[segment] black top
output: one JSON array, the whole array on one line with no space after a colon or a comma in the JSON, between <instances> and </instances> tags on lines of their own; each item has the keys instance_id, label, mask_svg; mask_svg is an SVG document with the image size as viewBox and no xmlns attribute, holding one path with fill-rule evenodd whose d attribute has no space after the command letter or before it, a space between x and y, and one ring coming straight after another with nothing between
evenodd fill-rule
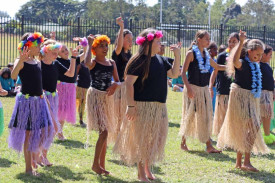
<instances>
[{"instance_id":1,"label":"black top","mask_svg":"<svg viewBox=\"0 0 275 183\"><path fill-rule=\"evenodd\" d=\"M174 59L173 59L169 57L165 57L170 64L173 65Z\"/></svg>"},{"instance_id":2,"label":"black top","mask_svg":"<svg viewBox=\"0 0 275 183\"><path fill-rule=\"evenodd\" d=\"M216 82L216 87L218 96L219 95L229 95L230 91L230 86L232 82L233 81L229 78L227 76L225 71L218 71ZM226 52L222 52L222 53L218 55L217 62L217 64L222 65L226 65L226 60L228 57L228 53Z\"/></svg>"},{"instance_id":3,"label":"black top","mask_svg":"<svg viewBox=\"0 0 275 183\"><path fill-rule=\"evenodd\" d=\"M237 69L236 67L235 70L235 80L233 82L239 85L241 88L249 90L252 90L252 86L251 88L252 82L252 76L251 69L249 65L248 61L247 61L244 59L241 60L242 64L241 68Z\"/></svg>"},{"instance_id":4,"label":"black top","mask_svg":"<svg viewBox=\"0 0 275 183\"><path fill-rule=\"evenodd\" d=\"M137 64L138 65L146 59L146 55L142 55L135 63L135 64L131 65L127 73L129 75L139 76L134 84L134 100L136 101L140 101L159 102L164 103L166 102L167 94L167 71L171 69L171 65L166 57L163 57L159 55L157 55L151 58L150 66L149 71L148 78L145 80L143 86L142 83L142 79L141 77L144 70L142 67L137 68Z\"/></svg>"},{"instance_id":5,"label":"black top","mask_svg":"<svg viewBox=\"0 0 275 183\"><path fill-rule=\"evenodd\" d=\"M56 91L56 88L59 74L59 70L63 69L66 73L66 69L61 66L56 62L51 63L53 64L45 64L42 60L41 64L42 74L42 78L43 90L51 92L51 93ZM59 68L60 67L62 68Z\"/></svg>"},{"instance_id":6,"label":"black top","mask_svg":"<svg viewBox=\"0 0 275 183\"><path fill-rule=\"evenodd\" d=\"M209 84L210 76L210 71L207 73L201 73L201 70L199 68L198 60L197 60L195 52L193 50L194 60L191 62L190 63L188 69L188 79L189 83L197 86L204 87L208 85ZM206 62L206 58L203 58L204 62L204 65Z\"/></svg>"},{"instance_id":7,"label":"black top","mask_svg":"<svg viewBox=\"0 0 275 183\"><path fill-rule=\"evenodd\" d=\"M104 91L108 90L106 89L111 86L112 77L113 73L114 67L113 65L109 66L106 66L101 64L97 62L96 61L95 67L91 70L90 71L92 83L91 81L91 87L92 87L98 90Z\"/></svg>"},{"instance_id":8,"label":"black top","mask_svg":"<svg viewBox=\"0 0 275 183\"><path fill-rule=\"evenodd\" d=\"M274 89L274 81L272 68L268 65L270 64L260 62L260 66L262 75L262 90L264 90L273 91Z\"/></svg>"},{"instance_id":9,"label":"black top","mask_svg":"<svg viewBox=\"0 0 275 183\"><path fill-rule=\"evenodd\" d=\"M57 58L57 63L61 65L63 68L59 70L59 75L58 80L60 80L62 82L71 83L75 83L76 81L76 69L78 64L80 64L80 57L77 57L76 61L75 72L74 76L73 77L69 77L63 74L68 71L67 70L69 69L70 65L70 60L66 60L62 58ZM66 70L62 69L65 68L66 68ZM60 66L59 68L61 68Z\"/></svg>"},{"instance_id":10,"label":"black top","mask_svg":"<svg viewBox=\"0 0 275 183\"><path fill-rule=\"evenodd\" d=\"M124 74L127 63L130 59L132 55L130 52L126 53L125 54L125 59L127 59L127 61L123 59L122 50L120 54L118 56L115 51L115 49L112 54L112 59L115 61L117 68L119 79L122 83L124 80Z\"/></svg>"},{"instance_id":11,"label":"black top","mask_svg":"<svg viewBox=\"0 0 275 183\"><path fill-rule=\"evenodd\" d=\"M77 86L80 87L85 88L89 88L91 83L91 77L89 69L86 67L84 63L82 63L79 65L80 67L77 78Z\"/></svg>"},{"instance_id":12,"label":"black top","mask_svg":"<svg viewBox=\"0 0 275 183\"><path fill-rule=\"evenodd\" d=\"M39 64L29 64L25 62L24 63L24 67L20 70L19 75L22 84L21 91L23 95L29 94L29 96L41 96L43 92L42 89L42 77L41 68L37 65Z\"/></svg>"}]
</instances>

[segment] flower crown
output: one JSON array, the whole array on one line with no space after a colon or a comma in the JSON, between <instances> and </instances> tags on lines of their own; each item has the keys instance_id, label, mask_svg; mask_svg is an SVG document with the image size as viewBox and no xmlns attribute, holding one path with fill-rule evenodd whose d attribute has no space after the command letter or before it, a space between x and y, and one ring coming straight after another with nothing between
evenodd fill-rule
<instances>
[{"instance_id":1,"label":"flower crown","mask_svg":"<svg viewBox=\"0 0 275 183\"><path fill-rule=\"evenodd\" d=\"M95 51L94 50L101 42L106 41L109 45L110 43L110 38L106 35L102 35L95 37L95 38L92 45L92 50L91 50L94 56L95 55L96 55Z\"/></svg>"},{"instance_id":2,"label":"flower crown","mask_svg":"<svg viewBox=\"0 0 275 183\"><path fill-rule=\"evenodd\" d=\"M18 50L23 50L24 47L34 47L38 45L39 44L44 42L44 37L40 32L36 32L32 34L26 39L28 40L21 41L18 46Z\"/></svg>"},{"instance_id":3,"label":"flower crown","mask_svg":"<svg viewBox=\"0 0 275 183\"><path fill-rule=\"evenodd\" d=\"M143 37L142 36L138 36L136 39L136 43L139 45L142 45L146 40L150 42L151 41L155 38L162 38L163 36L162 31L156 31L155 34L151 33L148 33L147 36Z\"/></svg>"},{"instance_id":4,"label":"flower crown","mask_svg":"<svg viewBox=\"0 0 275 183\"><path fill-rule=\"evenodd\" d=\"M46 52L56 49L60 49L61 48L61 44L57 43L58 44L53 44L45 45L41 48L40 53L44 56Z\"/></svg>"}]
</instances>

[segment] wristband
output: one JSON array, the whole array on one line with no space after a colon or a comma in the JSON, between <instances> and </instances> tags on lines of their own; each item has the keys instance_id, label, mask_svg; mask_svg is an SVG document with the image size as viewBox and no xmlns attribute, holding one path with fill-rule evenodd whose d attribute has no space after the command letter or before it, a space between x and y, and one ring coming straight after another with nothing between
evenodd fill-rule
<instances>
[{"instance_id":1,"label":"wristband","mask_svg":"<svg viewBox=\"0 0 275 183\"><path fill-rule=\"evenodd\" d=\"M70 58L77 59L77 57L75 56L70 56L72 57Z\"/></svg>"}]
</instances>

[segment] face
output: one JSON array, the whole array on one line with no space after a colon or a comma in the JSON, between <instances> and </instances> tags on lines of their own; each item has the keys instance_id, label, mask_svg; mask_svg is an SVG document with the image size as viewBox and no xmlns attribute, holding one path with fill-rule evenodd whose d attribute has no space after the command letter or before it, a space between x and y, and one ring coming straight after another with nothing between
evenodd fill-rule
<instances>
[{"instance_id":1,"label":"face","mask_svg":"<svg viewBox=\"0 0 275 183\"><path fill-rule=\"evenodd\" d=\"M239 41L238 40L236 37L231 37L228 41L228 48L231 50L237 45Z\"/></svg>"},{"instance_id":2,"label":"face","mask_svg":"<svg viewBox=\"0 0 275 183\"><path fill-rule=\"evenodd\" d=\"M45 55L45 57L49 57L47 58L52 61L56 60L57 57L59 52L59 49L56 49L48 51Z\"/></svg>"},{"instance_id":3,"label":"face","mask_svg":"<svg viewBox=\"0 0 275 183\"><path fill-rule=\"evenodd\" d=\"M64 59L68 59L69 57L69 52L67 48L67 46L63 45L62 46L59 52L58 53L59 56Z\"/></svg>"},{"instance_id":4,"label":"face","mask_svg":"<svg viewBox=\"0 0 275 183\"><path fill-rule=\"evenodd\" d=\"M217 46L213 46L215 47L211 48L209 54L210 52L211 57L213 57L217 56L217 52L218 50Z\"/></svg>"},{"instance_id":5,"label":"face","mask_svg":"<svg viewBox=\"0 0 275 183\"><path fill-rule=\"evenodd\" d=\"M161 45L161 46L160 50L158 54L160 55L164 55L165 51L165 45Z\"/></svg>"},{"instance_id":6,"label":"face","mask_svg":"<svg viewBox=\"0 0 275 183\"><path fill-rule=\"evenodd\" d=\"M263 48L258 48L255 50L248 50L248 55L249 59L253 62L257 62L260 61L264 52Z\"/></svg>"},{"instance_id":7,"label":"face","mask_svg":"<svg viewBox=\"0 0 275 183\"><path fill-rule=\"evenodd\" d=\"M198 40L197 40L199 45L204 48L207 48L209 46L210 42L210 36L211 35L207 34L206 35L205 34L203 38L198 38Z\"/></svg>"},{"instance_id":8,"label":"face","mask_svg":"<svg viewBox=\"0 0 275 183\"><path fill-rule=\"evenodd\" d=\"M3 73L3 78L7 79L8 78L8 74L6 72L4 75Z\"/></svg>"},{"instance_id":9,"label":"face","mask_svg":"<svg viewBox=\"0 0 275 183\"><path fill-rule=\"evenodd\" d=\"M133 40L133 35L131 34L126 34L124 38L123 45L123 47L125 50L126 51L130 50L132 46Z\"/></svg>"},{"instance_id":10,"label":"face","mask_svg":"<svg viewBox=\"0 0 275 183\"><path fill-rule=\"evenodd\" d=\"M38 46L32 46L28 48L30 52L30 54L28 55L33 56L39 56L40 52L40 48L41 44L36 45Z\"/></svg>"},{"instance_id":11,"label":"face","mask_svg":"<svg viewBox=\"0 0 275 183\"><path fill-rule=\"evenodd\" d=\"M107 41L102 41L94 50L96 54L96 56L107 56L108 50L108 46L109 46Z\"/></svg>"},{"instance_id":12,"label":"face","mask_svg":"<svg viewBox=\"0 0 275 183\"><path fill-rule=\"evenodd\" d=\"M266 54L265 52L262 56L261 62L265 63L270 62L271 58L272 58L272 54L273 50L272 50Z\"/></svg>"},{"instance_id":13,"label":"face","mask_svg":"<svg viewBox=\"0 0 275 183\"><path fill-rule=\"evenodd\" d=\"M153 40L152 47L152 55L154 55L160 52L161 46L161 39L160 38L156 38Z\"/></svg>"}]
</instances>

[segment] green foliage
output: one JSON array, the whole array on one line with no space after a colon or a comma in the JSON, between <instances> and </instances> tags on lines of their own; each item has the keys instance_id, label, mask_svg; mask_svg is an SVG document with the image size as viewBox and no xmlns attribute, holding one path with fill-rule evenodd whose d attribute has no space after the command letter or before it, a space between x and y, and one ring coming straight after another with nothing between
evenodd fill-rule
<instances>
[{"instance_id":1,"label":"green foliage","mask_svg":"<svg viewBox=\"0 0 275 183\"><path fill-rule=\"evenodd\" d=\"M7 12L1 11L0 12L0 17L10 17Z\"/></svg>"}]
</instances>

